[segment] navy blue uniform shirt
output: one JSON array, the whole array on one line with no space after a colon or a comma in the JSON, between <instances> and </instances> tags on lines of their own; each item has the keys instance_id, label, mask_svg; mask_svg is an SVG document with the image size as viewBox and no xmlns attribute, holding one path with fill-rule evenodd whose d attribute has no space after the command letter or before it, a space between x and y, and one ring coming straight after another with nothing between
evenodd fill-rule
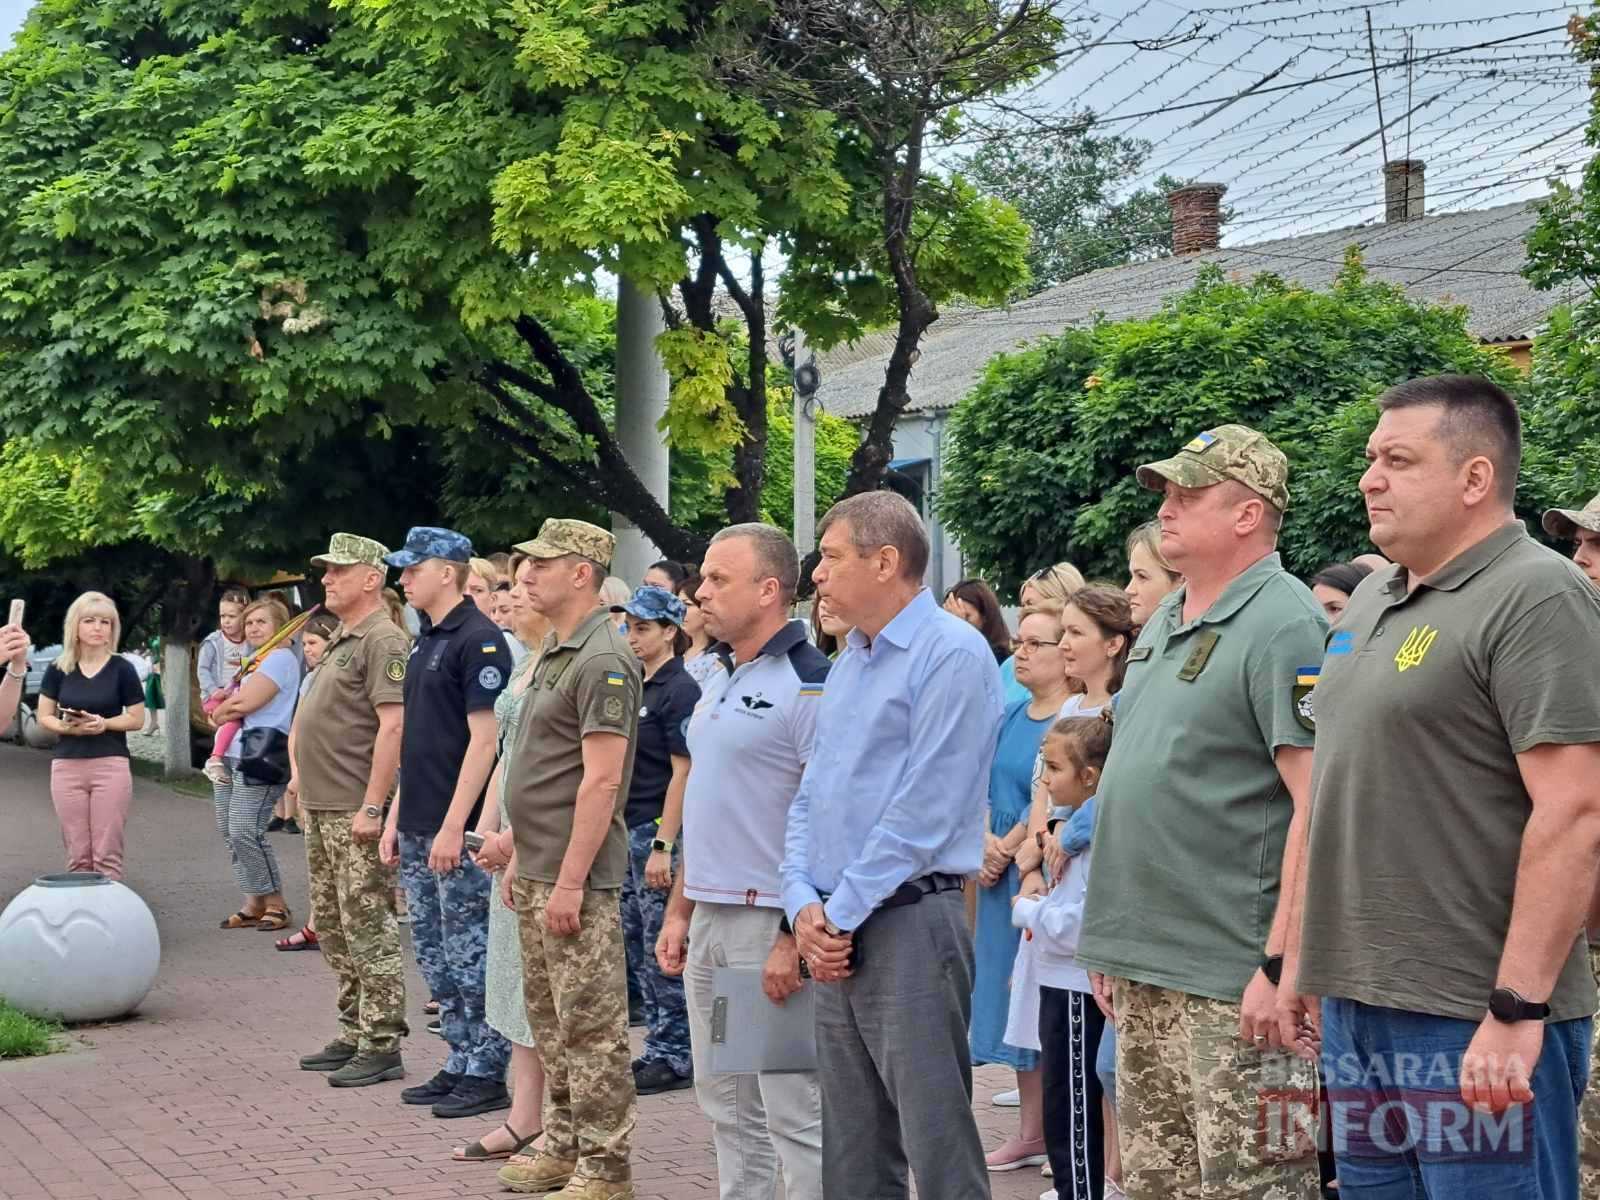
<instances>
[{"instance_id":1,"label":"navy blue uniform shirt","mask_svg":"<svg viewBox=\"0 0 1600 1200\"><path fill-rule=\"evenodd\" d=\"M405 832L426 835L437 833L448 811L469 741L467 713L491 709L511 674L511 655L501 630L466 597L436 625L421 613L421 632L411 654L404 683L404 729L401 768L401 806L396 828ZM475 824L482 801L481 793L465 825L470 829Z\"/></svg>"},{"instance_id":2,"label":"navy blue uniform shirt","mask_svg":"<svg viewBox=\"0 0 1600 1200\"><path fill-rule=\"evenodd\" d=\"M653 676L644 682L634 769L625 812L625 821L629 829L660 819L671 777L671 755L688 756L686 724L700 698L699 686L686 670L681 657L674 656L661 666Z\"/></svg>"}]
</instances>

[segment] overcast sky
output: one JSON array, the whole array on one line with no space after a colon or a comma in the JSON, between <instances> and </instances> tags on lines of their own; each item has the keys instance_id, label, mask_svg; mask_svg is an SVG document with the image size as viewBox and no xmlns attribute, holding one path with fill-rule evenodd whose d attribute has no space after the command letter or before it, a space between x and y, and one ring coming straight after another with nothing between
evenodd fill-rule
<instances>
[{"instance_id":1,"label":"overcast sky","mask_svg":"<svg viewBox=\"0 0 1600 1200\"><path fill-rule=\"evenodd\" d=\"M1150 140L1154 146L1145 172L1223 182L1234 214L1224 240L1233 244L1382 220L1380 171L1386 153L1380 128L1365 24L1372 18L1389 158L1416 157L1427 161L1427 208L1432 212L1481 208L1544 194L1551 174L1573 179L1586 154L1582 138L1588 98L1583 68L1570 56L1560 25L1582 7L1537 0L1278 0L1234 0L1206 9L1190 0L1097 0L1072 7L1084 41L1103 43L1068 58L1020 99L1046 119L1092 107L1110 131ZM27 0L0 0L0 43L7 43L28 9ZM1219 110L1220 101L1254 85L1263 90ZM1420 63L1401 67L1408 32ZM1477 43L1512 38L1492 48L1464 49ZM1130 40L1160 43L1154 48L1127 45Z\"/></svg>"}]
</instances>

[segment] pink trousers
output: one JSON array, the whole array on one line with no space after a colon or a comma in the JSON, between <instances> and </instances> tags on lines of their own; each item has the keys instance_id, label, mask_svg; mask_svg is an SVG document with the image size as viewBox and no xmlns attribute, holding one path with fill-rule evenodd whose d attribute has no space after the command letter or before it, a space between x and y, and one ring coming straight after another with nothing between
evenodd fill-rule
<instances>
[{"instance_id":1,"label":"pink trousers","mask_svg":"<svg viewBox=\"0 0 1600 1200\"><path fill-rule=\"evenodd\" d=\"M124 830L132 799L132 780L129 758L108 756L88 759L55 759L51 768L51 792L66 851L68 871L98 871L113 879L120 880L123 874Z\"/></svg>"}]
</instances>

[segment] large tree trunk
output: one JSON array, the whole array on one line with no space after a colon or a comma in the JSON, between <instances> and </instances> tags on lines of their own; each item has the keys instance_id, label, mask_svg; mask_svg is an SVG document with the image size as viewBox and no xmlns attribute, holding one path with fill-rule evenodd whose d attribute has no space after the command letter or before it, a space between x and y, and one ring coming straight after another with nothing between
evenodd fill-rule
<instances>
[{"instance_id":1,"label":"large tree trunk","mask_svg":"<svg viewBox=\"0 0 1600 1200\"><path fill-rule=\"evenodd\" d=\"M923 334L939 316L937 309L919 285L911 235L920 170L925 122L918 120L908 138L905 161L888 169L884 179L885 248L896 287L899 311L895 343L885 370L885 379L863 441L854 454L844 490L845 497L880 488L893 454L893 438L896 422L909 403L909 379Z\"/></svg>"}]
</instances>

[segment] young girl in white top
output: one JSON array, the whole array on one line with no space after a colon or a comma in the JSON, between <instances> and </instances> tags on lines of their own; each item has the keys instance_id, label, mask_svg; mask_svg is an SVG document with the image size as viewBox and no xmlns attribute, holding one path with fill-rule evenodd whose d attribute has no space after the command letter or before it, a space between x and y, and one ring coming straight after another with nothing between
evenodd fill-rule
<instances>
[{"instance_id":1,"label":"young girl in white top","mask_svg":"<svg viewBox=\"0 0 1600 1200\"><path fill-rule=\"evenodd\" d=\"M1069 857L1058 852L1047 854L1055 876L1047 895L1018 896L1013 905L1013 921L1031 939L1039 991L1039 1035L1043 1058L1043 1097L1045 1143L1059 1200L1101 1200L1105 1194L1103 1092L1094 1067L1105 1020L1094 1000L1088 976L1075 960L1092 853L1087 848ZM1055 724L1043 740L1041 782L1052 804L1050 828L1039 837L1053 849L1062 824L1095 796L1111 742L1110 709L1096 717L1066 717Z\"/></svg>"}]
</instances>

